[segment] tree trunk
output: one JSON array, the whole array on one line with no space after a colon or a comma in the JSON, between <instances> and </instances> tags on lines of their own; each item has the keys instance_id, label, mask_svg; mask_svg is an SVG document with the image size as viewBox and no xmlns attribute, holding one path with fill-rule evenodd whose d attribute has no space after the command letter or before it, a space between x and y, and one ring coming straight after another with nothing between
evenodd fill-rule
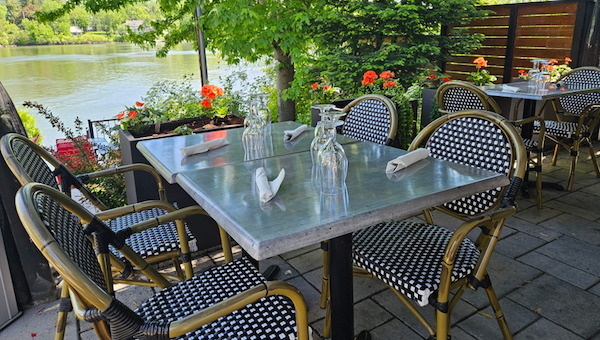
<instances>
[{"instance_id":1,"label":"tree trunk","mask_svg":"<svg viewBox=\"0 0 600 340\"><path fill-rule=\"evenodd\" d=\"M581 65L592 66L596 66L600 67L600 0L597 0L594 6L590 22L589 28L587 32L584 43L582 56L581 61Z\"/></svg>"},{"instance_id":2,"label":"tree trunk","mask_svg":"<svg viewBox=\"0 0 600 340\"><path fill-rule=\"evenodd\" d=\"M274 57L279 63L277 70L277 80L276 84L277 88L278 112L278 121L294 121L296 118L295 102L292 100L283 100L283 91L289 88L294 78L294 66L290 56L282 51L279 45L274 41Z\"/></svg>"},{"instance_id":3,"label":"tree trunk","mask_svg":"<svg viewBox=\"0 0 600 340\"><path fill-rule=\"evenodd\" d=\"M9 132L16 132L25 136L27 136L25 129L14 105L10 97L0 81L0 120L1 118L0 127L0 136L2 136Z\"/></svg>"}]
</instances>

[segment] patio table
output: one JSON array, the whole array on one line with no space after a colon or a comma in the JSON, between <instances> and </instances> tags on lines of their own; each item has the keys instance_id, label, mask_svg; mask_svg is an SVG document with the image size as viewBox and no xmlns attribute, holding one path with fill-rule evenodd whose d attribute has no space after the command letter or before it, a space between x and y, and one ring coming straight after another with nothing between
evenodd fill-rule
<instances>
[{"instance_id":1,"label":"patio table","mask_svg":"<svg viewBox=\"0 0 600 340\"><path fill-rule=\"evenodd\" d=\"M140 141L137 145L138 150L163 177L170 184L176 183L176 176L179 172L241 162L245 160L244 148L242 140L243 127L195 134ZM283 142L284 130L292 130L302 125L296 122L287 121L272 124L272 133L270 141L272 149L268 150L267 156L276 156L309 150L314 134L314 128L310 127L301 135L289 142ZM184 157L178 149L216 139L218 138L227 138L229 145L204 153ZM354 139L342 136L338 136L337 140L342 144L358 142Z\"/></svg>"},{"instance_id":2,"label":"patio table","mask_svg":"<svg viewBox=\"0 0 600 340\"><path fill-rule=\"evenodd\" d=\"M351 258L352 232L381 222L405 218L426 209L460 197L507 184L508 180L506 176L432 158L425 159L404 170L390 175L385 172L387 162L407 152L403 150L367 142L344 144L348 160L347 192L343 195L325 195L320 193L319 186L315 179L310 153L307 151L215 167L180 172L176 177L177 183L227 231L249 255L258 260L262 260L330 239L330 274L332 317L332 339L344 340L353 339L352 262ZM271 201L261 205L254 181L254 170L259 167L264 167L270 180L284 167L286 173L285 179L275 198Z\"/></svg>"}]
</instances>

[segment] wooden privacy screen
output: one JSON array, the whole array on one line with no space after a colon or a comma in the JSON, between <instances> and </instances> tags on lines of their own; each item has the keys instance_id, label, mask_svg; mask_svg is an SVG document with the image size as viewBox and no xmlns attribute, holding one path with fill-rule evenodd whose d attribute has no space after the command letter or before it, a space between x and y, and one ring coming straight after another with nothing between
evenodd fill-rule
<instances>
[{"instance_id":1,"label":"wooden privacy screen","mask_svg":"<svg viewBox=\"0 0 600 340\"><path fill-rule=\"evenodd\" d=\"M475 71L475 66L472 62L476 57L483 56L488 62L488 71L499 78L497 83L508 83L512 77L518 77L518 69L524 68L529 69L532 65L531 60L537 58L556 59L562 64L565 57L571 57L574 61L570 66L577 66L581 49L579 45L585 34L584 27L588 27L587 22L592 8L593 1L586 0L553 2L527 3L493 6L485 6L481 8L492 12L484 19L474 21L466 25L457 25L453 27L467 29L471 33L479 33L484 34L486 38L482 43L482 47L470 54L453 56L451 60L446 63L444 70L455 80L465 80L469 73Z\"/></svg>"}]
</instances>

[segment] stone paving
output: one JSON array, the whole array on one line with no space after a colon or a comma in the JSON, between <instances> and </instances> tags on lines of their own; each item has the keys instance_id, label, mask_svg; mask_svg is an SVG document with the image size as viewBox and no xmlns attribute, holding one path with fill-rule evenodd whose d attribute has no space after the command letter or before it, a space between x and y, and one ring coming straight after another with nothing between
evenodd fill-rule
<instances>
[{"instance_id":1,"label":"stone paving","mask_svg":"<svg viewBox=\"0 0 600 340\"><path fill-rule=\"evenodd\" d=\"M516 215L507 220L502 236L488 269L510 328L515 340L532 339L600 339L600 179L596 177L585 148L579 161L573 191L543 190L544 209L538 210L535 204L535 190L530 190L531 198L518 198L519 209ZM427 334L394 294L376 279L354 278L355 332L365 329L370 331L374 340L425 339ZM319 340L323 325L324 311L319 308L322 257L319 246L315 245L259 263L262 271L272 264L278 264L281 269L276 278L289 281L303 292L309 308L309 321L314 331L314 338ZM465 340L502 339L484 291L467 291L457 306L452 319L452 334L454 339ZM31 339L31 333L37 333L36 339L52 339L58 301L35 305L24 311L22 316L0 332L0 339ZM556 167L550 165L550 152L544 162L544 180L566 185L569 161L566 152L562 152ZM124 299L129 306L133 307L154 293L154 288L123 286L118 289L118 297ZM96 339L95 334L87 324L77 322L70 315L65 339ZM220 251L207 254L199 254L193 262L198 270L220 263L223 259ZM437 224L454 227L459 224L435 213ZM432 312L426 311L425 316L432 320ZM600 149L598 141L594 148ZM242 253L236 249L237 257Z\"/></svg>"}]
</instances>

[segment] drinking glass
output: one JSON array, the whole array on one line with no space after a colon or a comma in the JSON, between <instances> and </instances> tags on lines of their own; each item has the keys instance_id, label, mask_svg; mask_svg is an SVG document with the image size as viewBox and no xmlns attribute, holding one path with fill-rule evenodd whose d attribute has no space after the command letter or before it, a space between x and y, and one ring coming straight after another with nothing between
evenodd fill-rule
<instances>
[{"instance_id":1,"label":"drinking glass","mask_svg":"<svg viewBox=\"0 0 600 340\"><path fill-rule=\"evenodd\" d=\"M310 147L312 163L317 164L318 163L317 156L318 151L321 146L326 142L326 138L324 134L323 120L330 119L330 116L325 116L325 113L336 106L332 104L316 104L311 107L319 110L319 115L321 116L321 120L317 122L314 132L315 136L312 141Z\"/></svg>"},{"instance_id":2,"label":"drinking glass","mask_svg":"<svg viewBox=\"0 0 600 340\"><path fill-rule=\"evenodd\" d=\"M327 141L320 148L317 156L320 168L320 173L321 193L328 195L336 195L342 193L345 186L345 182L347 173L348 163L343 147L336 140L336 127L344 123L339 120L325 120L322 122L324 129L324 135Z\"/></svg>"},{"instance_id":3,"label":"drinking glass","mask_svg":"<svg viewBox=\"0 0 600 340\"><path fill-rule=\"evenodd\" d=\"M271 134L271 122L272 124L271 116L271 112L268 107L267 102L270 94L259 94L255 96L258 98L258 104L256 110L258 118L261 119L262 123L263 123L267 133Z\"/></svg>"},{"instance_id":4,"label":"drinking glass","mask_svg":"<svg viewBox=\"0 0 600 340\"><path fill-rule=\"evenodd\" d=\"M346 215L348 210L349 202L349 198L347 188L344 183L344 185L338 194L330 194L320 193L320 216L322 220L333 218L337 219Z\"/></svg>"}]
</instances>

